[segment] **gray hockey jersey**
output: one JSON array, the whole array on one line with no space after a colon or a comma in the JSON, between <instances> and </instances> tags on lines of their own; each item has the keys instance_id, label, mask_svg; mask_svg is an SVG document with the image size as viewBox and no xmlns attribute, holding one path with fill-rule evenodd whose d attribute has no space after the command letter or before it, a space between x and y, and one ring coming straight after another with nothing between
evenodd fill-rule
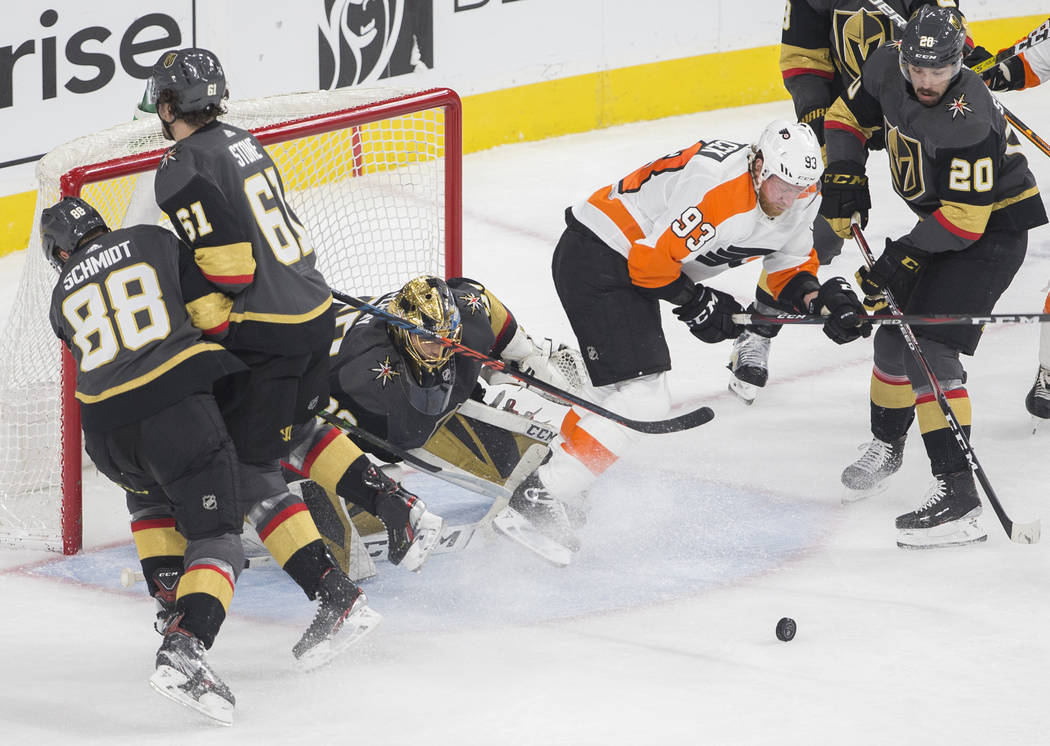
<instances>
[{"instance_id":1,"label":"gray hockey jersey","mask_svg":"<svg viewBox=\"0 0 1050 746\"><path fill-rule=\"evenodd\" d=\"M864 144L874 128L883 126L893 187L921 220L902 241L930 253L964 249L992 229L1025 230L1048 222L1039 191L1016 136L1005 119L1000 106L978 76L964 67L938 103L930 108L919 102L899 66L897 45L876 49L863 68L861 83L853 97L842 96L832 105L825 121L828 162L846 160L864 164Z\"/></svg>"}]
</instances>

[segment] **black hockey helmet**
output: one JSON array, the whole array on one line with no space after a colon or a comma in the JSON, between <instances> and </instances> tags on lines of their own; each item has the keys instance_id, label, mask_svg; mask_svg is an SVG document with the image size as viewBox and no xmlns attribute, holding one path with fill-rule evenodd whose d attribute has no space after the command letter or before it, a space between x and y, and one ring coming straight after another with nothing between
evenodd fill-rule
<instances>
[{"instance_id":1,"label":"black hockey helmet","mask_svg":"<svg viewBox=\"0 0 1050 746\"><path fill-rule=\"evenodd\" d=\"M962 17L955 8L939 7L924 5L918 9L908 22L900 41L899 62L906 79L910 80L908 64L918 67L936 68L953 66L953 75L958 73L962 65L963 52L967 36Z\"/></svg>"},{"instance_id":2,"label":"black hockey helmet","mask_svg":"<svg viewBox=\"0 0 1050 746\"><path fill-rule=\"evenodd\" d=\"M162 92L168 90L174 93L176 113L180 114L204 112L213 106L216 114L225 112L224 102L228 95L226 79L223 69L216 55L209 50L192 47L165 52L153 67L151 76L147 84L146 99L155 107Z\"/></svg>"},{"instance_id":3,"label":"black hockey helmet","mask_svg":"<svg viewBox=\"0 0 1050 746\"><path fill-rule=\"evenodd\" d=\"M97 210L81 198L67 196L54 205L43 210L40 217L40 231L44 257L55 267L60 270L66 261L58 254L60 250L70 256L76 252L85 237L100 230L104 232L110 230Z\"/></svg>"}]
</instances>

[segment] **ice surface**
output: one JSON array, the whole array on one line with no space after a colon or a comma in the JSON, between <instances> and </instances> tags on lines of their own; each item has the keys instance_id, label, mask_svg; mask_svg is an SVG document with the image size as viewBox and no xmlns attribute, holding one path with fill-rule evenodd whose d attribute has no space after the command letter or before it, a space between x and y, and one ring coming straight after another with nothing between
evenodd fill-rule
<instances>
[{"instance_id":1,"label":"ice surface","mask_svg":"<svg viewBox=\"0 0 1050 746\"><path fill-rule=\"evenodd\" d=\"M0 552L0 663L0 742L7 744L262 744L267 743L464 744L1043 744L1049 739L1050 539L1032 547L1009 543L989 509L982 518L990 538L984 546L920 553L897 550L892 517L919 504L930 475L920 439L910 439L903 468L884 494L844 507L837 475L867 439L870 340L837 348L814 327L786 328L773 344L770 383L750 408L726 392L728 345L703 346L667 313L665 326L673 356L672 389L682 409L711 404L717 419L695 431L644 439L598 483L581 553L569 569L550 568L498 538L476 539L465 551L435 556L419 576L383 564L365 588L386 622L361 648L313 676L296 673L290 650L313 610L278 570L247 570L210 660L238 697L235 726L220 731L152 693L146 685L159 639L151 628L152 604L141 591L118 586L119 567L134 564L122 495L86 471L86 554L69 560L36 553ZM708 136L748 141L774 116L791 116L788 102L641 123L489 151L464 158L465 273L488 284L533 335L572 340L551 283L549 265L566 206L648 161ZM1036 371L1037 329L993 326L967 366L974 409L973 443L1001 500L1015 521L1047 518L1050 430L1035 435L1022 401ZM1050 228L1032 231L1028 259L997 311L1039 312L1050 273ZM870 167L875 205L867 234L873 246L908 229L914 218L890 189L884 155L874 155ZM1050 136L1050 87L1002 97L1007 105L1044 136ZM748 299L759 269L752 265L723 273L713 284ZM463 508L462 496L420 479L413 486L436 506ZM0 259L0 306L15 285L21 257ZM861 258L849 244L823 277L853 274ZM773 629L783 615L798 620L797 638L779 643ZM1050 184L1050 159L1025 145L1038 179Z\"/></svg>"}]
</instances>

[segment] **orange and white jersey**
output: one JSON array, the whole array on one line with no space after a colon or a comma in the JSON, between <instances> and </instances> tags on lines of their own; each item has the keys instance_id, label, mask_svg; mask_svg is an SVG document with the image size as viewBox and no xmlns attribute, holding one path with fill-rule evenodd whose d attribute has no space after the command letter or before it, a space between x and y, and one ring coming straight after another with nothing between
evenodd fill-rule
<instances>
[{"instance_id":1,"label":"orange and white jersey","mask_svg":"<svg viewBox=\"0 0 1050 746\"><path fill-rule=\"evenodd\" d=\"M1024 88L1030 88L1046 82L1050 77L1050 40L1034 45L1019 55L1023 63L1025 77Z\"/></svg>"},{"instance_id":2,"label":"orange and white jersey","mask_svg":"<svg viewBox=\"0 0 1050 746\"><path fill-rule=\"evenodd\" d=\"M759 206L749 167L749 145L724 140L707 140L647 164L614 184L602 188L571 208L575 218L627 259L631 282L642 288L659 288L674 282L682 273L699 283L729 268L762 256L773 297L800 271L816 274L818 263L812 248L811 227L819 206L817 186L805 190L794 205L777 218L768 218Z\"/></svg>"}]
</instances>

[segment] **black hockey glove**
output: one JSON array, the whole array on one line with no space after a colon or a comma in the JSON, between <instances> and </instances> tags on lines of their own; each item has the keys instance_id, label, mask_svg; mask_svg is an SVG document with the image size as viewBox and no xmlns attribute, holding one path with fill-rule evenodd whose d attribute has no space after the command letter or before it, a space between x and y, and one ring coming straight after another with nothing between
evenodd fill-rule
<instances>
[{"instance_id":1,"label":"black hockey glove","mask_svg":"<svg viewBox=\"0 0 1050 746\"><path fill-rule=\"evenodd\" d=\"M862 228L867 225L868 214L871 204L867 178L863 165L852 161L835 161L828 165L823 175L822 198L819 212L828 222L835 233L846 240L851 237L850 225L853 214L859 213Z\"/></svg>"},{"instance_id":2,"label":"black hockey glove","mask_svg":"<svg viewBox=\"0 0 1050 746\"><path fill-rule=\"evenodd\" d=\"M1018 90L1024 87L1025 81L1025 73L1023 63L1019 57L1014 57L1006 61L994 66L985 72L982 76L987 86L993 91L999 92L1003 91Z\"/></svg>"},{"instance_id":3,"label":"black hockey glove","mask_svg":"<svg viewBox=\"0 0 1050 746\"><path fill-rule=\"evenodd\" d=\"M811 303L810 313L826 314L823 330L826 336L837 344L844 344L860 338L870 336L872 329L871 323L862 317L866 310L847 281L841 277L833 277L821 286L817 296Z\"/></svg>"},{"instance_id":4,"label":"black hockey glove","mask_svg":"<svg viewBox=\"0 0 1050 746\"><path fill-rule=\"evenodd\" d=\"M995 55L990 52L982 46L977 45L966 54L963 59L963 65L968 68L972 68L988 60L993 59Z\"/></svg>"},{"instance_id":5,"label":"black hockey glove","mask_svg":"<svg viewBox=\"0 0 1050 746\"><path fill-rule=\"evenodd\" d=\"M905 306L914 286L930 258L928 253L903 243L887 239L885 251L874 263L870 270L863 267L858 270L857 277L860 288L865 295L864 305L874 311L885 307L884 292L888 290L901 308ZM882 302L877 301L882 296Z\"/></svg>"},{"instance_id":6,"label":"black hockey glove","mask_svg":"<svg viewBox=\"0 0 1050 746\"><path fill-rule=\"evenodd\" d=\"M743 327L732 321L732 314L743 313L744 309L730 294L698 284L693 298L682 305L672 309L674 314L688 326L691 333L703 342L710 343L718 343L730 338L735 338L743 331Z\"/></svg>"},{"instance_id":7,"label":"black hockey glove","mask_svg":"<svg viewBox=\"0 0 1050 746\"><path fill-rule=\"evenodd\" d=\"M799 117L799 121L811 127L819 143L822 147L825 145L824 122L828 107L827 105L812 108L806 111Z\"/></svg>"}]
</instances>

